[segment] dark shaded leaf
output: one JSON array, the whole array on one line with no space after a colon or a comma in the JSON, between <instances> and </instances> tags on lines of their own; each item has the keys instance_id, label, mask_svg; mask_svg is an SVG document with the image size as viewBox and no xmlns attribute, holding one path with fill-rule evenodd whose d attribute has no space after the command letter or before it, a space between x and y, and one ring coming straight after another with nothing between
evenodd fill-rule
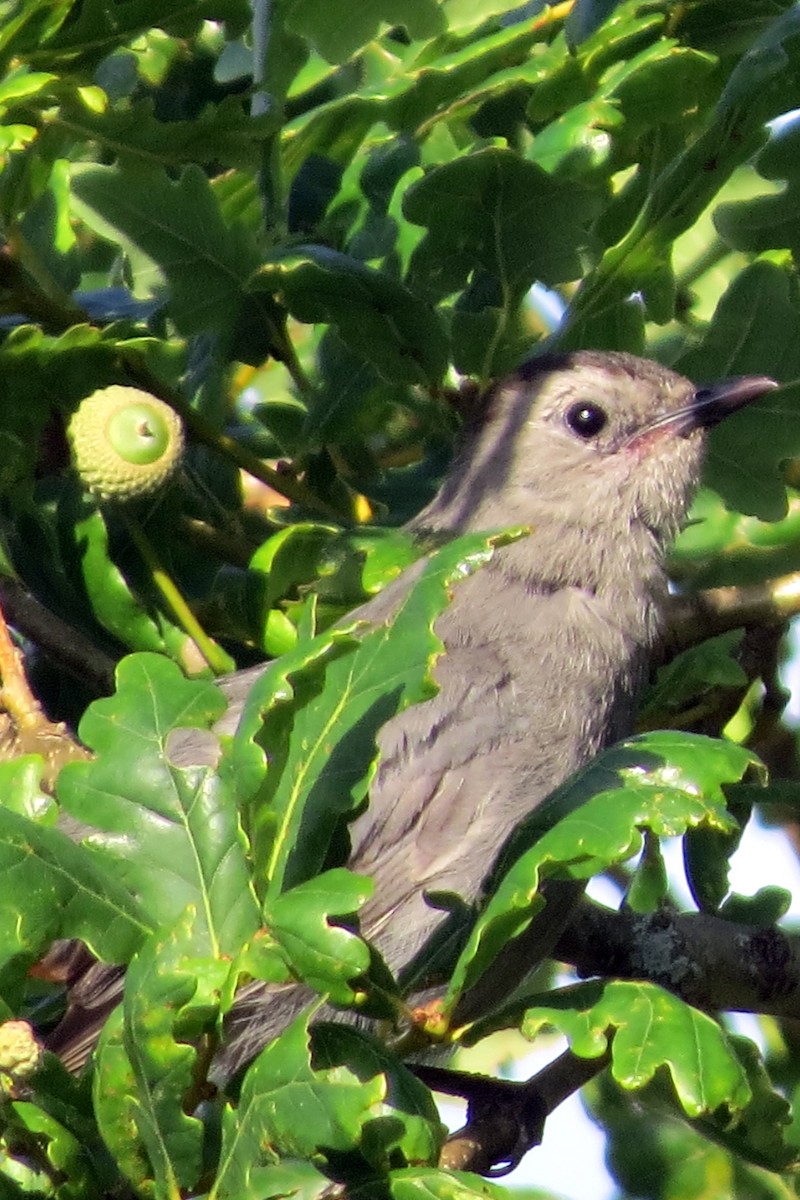
<instances>
[{"instance_id":1,"label":"dark shaded leaf","mask_svg":"<svg viewBox=\"0 0 800 1200\"><path fill-rule=\"evenodd\" d=\"M413 383L437 383L440 379L447 363L447 347L444 333L433 310L414 293L392 278L349 257L321 246L298 247L268 260L251 280L250 290L277 295L296 318L309 323L323 322L334 324L341 339L361 357L373 363L386 378Z\"/></svg>"},{"instance_id":2,"label":"dark shaded leaf","mask_svg":"<svg viewBox=\"0 0 800 1200\"><path fill-rule=\"evenodd\" d=\"M258 263L256 250L244 228L225 224L212 190L202 170L190 165L174 184L162 170L90 167L77 172L73 179L73 195L81 202L83 217L103 235L135 246L154 262L170 286L170 311L179 329L186 334L209 329L229 329L240 308L245 282ZM158 287L158 275L151 275L151 291Z\"/></svg>"}]
</instances>

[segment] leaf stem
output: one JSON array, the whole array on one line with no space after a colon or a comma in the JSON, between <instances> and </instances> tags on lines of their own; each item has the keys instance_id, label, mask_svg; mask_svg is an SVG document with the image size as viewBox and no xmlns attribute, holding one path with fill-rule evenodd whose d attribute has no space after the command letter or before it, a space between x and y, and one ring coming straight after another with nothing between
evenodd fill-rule
<instances>
[{"instance_id":1,"label":"leaf stem","mask_svg":"<svg viewBox=\"0 0 800 1200\"><path fill-rule=\"evenodd\" d=\"M60 285L23 233L19 223L14 223L8 231L7 245L16 261L21 265L40 290L42 298L67 325L86 322L87 314Z\"/></svg>"},{"instance_id":2,"label":"leaf stem","mask_svg":"<svg viewBox=\"0 0 800 1200\"><path fill-rule=\"evenodd\" d=\"M227 457L242 469L294 503L341 523L346 522L346 516L310 490L303 481L292 474L276 470L228 435L214 428L199 414L187 404L181 395L156 376L138 354L126 353L124 357L125 364L134 381L171 405L183 419L192 438Z\"/></svg>"},{"instance_id":3,"label":"leaf stem","mask_svg":"<svg viewBox=\"0 0 800 1200\"><path fill-rule=\"evenodd\" d=\"M153 582L170 611L187 634L195 643L208 664L216 674L223 674L230 670L230 659L203 629L181 592L160 561L151 541L136 518L126 512L125 519L132 539L151 572Z\"/></svg>"}]
</instances>

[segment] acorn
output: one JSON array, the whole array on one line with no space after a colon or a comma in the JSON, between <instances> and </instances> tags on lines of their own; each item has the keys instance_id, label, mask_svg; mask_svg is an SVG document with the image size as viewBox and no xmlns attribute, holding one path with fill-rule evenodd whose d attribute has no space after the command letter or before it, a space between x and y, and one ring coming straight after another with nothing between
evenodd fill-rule
<instances>
[{"instance_id":1,"label":"acorn","mask_svg":"<svg viewBox=\"0 0 800 1200\"><path fill-rule=\"evenodd\" d=\"M134 387L113 385L96 391L82 401L70 420L67 431L74 463L82 481L89 491L104 500L129 501L151 495L161 488L179 467L184 446L182 421L171 407L153 395Z\"/></svg>"}]
</instances>

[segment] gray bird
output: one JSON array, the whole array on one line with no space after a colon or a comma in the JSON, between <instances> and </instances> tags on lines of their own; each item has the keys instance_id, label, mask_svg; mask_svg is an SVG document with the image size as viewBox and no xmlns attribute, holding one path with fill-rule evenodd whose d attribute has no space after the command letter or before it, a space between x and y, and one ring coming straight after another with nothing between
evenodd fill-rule
<instances>
[{"instance_id":1,"label":"gray bird","mask_svg":"<svg viewBox=\"0 0 800 1200\"><path fill-rule=\"evenodd\" d=\"M498 549L487 565L459 583L435 628L446 649L434 666L438 695L389 719L379 736L380 762L367 809L350 825L352 869L375 877L375 894L362 913L362 929L396 971L408 963L443 918L425 902L426 891L455 891L472 902L511 830L560 784L604 747L632 732L636 700L660 634L666 585L664 555L698 486L707 428L777 385L765 376L743 377L700 389L661 365L622 353L578 352L534 359L492 388L478 417L465 428L461 447L436 497L408 526L416 534L445 536L527 525L531 535ZM249 1060L297 1009L299 989L269 990L253 984L233 1011L221 1074ZM79 1060L98 1022L118 998L120 980L98 963L73 988L73 1007L50 1043L73 1064ZM423 558L356 613L373 624L387 621L422 569ZM247 670L220 681L230 706L218 730L234 728L255 672ZM211 760L216 747L190 732L171 745L170 756L178 765ZM549 897L545 916L552 946L576 897L571 891Z\"/></svg>"}]
</instances>

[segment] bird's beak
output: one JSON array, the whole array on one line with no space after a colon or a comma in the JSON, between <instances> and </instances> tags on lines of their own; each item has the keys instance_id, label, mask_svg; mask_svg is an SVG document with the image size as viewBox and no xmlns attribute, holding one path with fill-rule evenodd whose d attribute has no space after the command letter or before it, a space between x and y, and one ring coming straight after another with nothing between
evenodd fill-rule
<instances>
[{"instance_id":1,"label":"bird's beak","mask_svg":"<svg viewBox=\"0 0 800 1200\"><path fill-rule=\"evenodd\" d=\"M695 427L708 428L718 423L740 408L779 386L777 382L766 376L743 376L729 379L712 385L699 388L695 393L691 409L694 420Z\"/></svg>"}]
</instances>

